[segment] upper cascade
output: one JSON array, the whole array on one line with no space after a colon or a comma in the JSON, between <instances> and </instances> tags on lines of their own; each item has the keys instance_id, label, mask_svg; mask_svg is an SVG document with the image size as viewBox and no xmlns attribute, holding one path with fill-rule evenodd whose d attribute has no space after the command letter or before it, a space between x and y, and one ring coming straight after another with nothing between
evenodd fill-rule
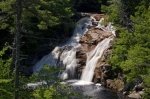
<instances>
[{"instance_id":1,"label":"upper cascade","mask_svg":"<svg viewBox=\"0 0 150 99\"><path fill-rule=\"evenodd\" d=\"M77 22L73 35L66 43L60 44L60 45L55 47L53 51L47 55L46 55L38 62L33 66L33 71L35 72L40 70L43 66L43 65L58 66L61 62L66 68L66 70L61 74L61 78L64 79L73 78L75 73L75 69L77 65L76 52L79 47L80 47L79 40L80 42L80 37L85 33L88 31L88 27L92 26L92 21L91 21L92 19L88 17L84 17L86 18L83 18Z\"/></svg>"}]
</instances>

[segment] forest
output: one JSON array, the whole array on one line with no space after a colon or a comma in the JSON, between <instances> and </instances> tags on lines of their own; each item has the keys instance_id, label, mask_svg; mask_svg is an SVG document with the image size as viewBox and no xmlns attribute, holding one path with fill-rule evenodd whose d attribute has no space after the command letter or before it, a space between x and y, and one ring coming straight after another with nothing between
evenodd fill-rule
<instances>
[{"instance_id":1,"label":"forest","mask_svg":"<svg viewBox=\"0 0 150 99\"><path fill-rule=\"evenodd\" d=\"M63 71L64 71L64 67L58 66L49 66L49 64L44 64L44 67L40 71L36 72L34 70L34 65L44 56L50 53L57 46L68 41L73 35L74 30L78 21L82 18L86 16L86 14L101 14L106 15L108 19L107 21L112 22L114 27L116 28L116 36L112 44L112 49L111 53L106 61L112 66L112 71L119 70L123 76L122 77L125 84L132 86L131 82L132 83L136 82L142 82L143 92L140 98L143 99L150 99L150 0L1 0L0 3L0 99L104 99L102 98L91 98L88 96L86 96L79 92L74 90L70 85L66 85L60 84L64 81L56 75ZM124 88L120 91L121 95L125 95L133 91L133 89ZM118 99L129 99L127 98L115 98ZM107 99L112 99L111 98L105 98ZM127 90L128 92L124 94Z\"/></svg>"}]
</instances>

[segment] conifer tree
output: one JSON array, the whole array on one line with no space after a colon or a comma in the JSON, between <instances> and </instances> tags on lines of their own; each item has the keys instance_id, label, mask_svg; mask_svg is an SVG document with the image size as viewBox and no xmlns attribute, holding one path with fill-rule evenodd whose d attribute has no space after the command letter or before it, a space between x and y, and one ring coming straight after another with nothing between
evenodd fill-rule
<instances>
[{"instance_id":1,"label":"conifer tree","mask_svg":"<svg viewBox=\"0 0 150 99\"><path fill-rule=\"evenodd\" d=\"M16 27L15 42L15 73L14 77L15 75L14 79L15 77L14 81L15 87L14 99L19 99L19 75L20 61L20 46L21 40L20 42L21 34L21 20L22 6L22 0L16 0Z\"/></svg>"}]
</instances>

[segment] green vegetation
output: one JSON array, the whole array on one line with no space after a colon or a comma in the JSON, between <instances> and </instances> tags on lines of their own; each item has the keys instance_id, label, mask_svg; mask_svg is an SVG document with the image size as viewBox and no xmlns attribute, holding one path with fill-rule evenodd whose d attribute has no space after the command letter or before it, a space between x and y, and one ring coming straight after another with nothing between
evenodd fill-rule
<instances>
[{"instance_id":1,"label":"green vegetation","mask_svg":"<svg viewBox=\"0 0 150 99\"><path fill-rule=\"evenodd\" d=\"M74 14L71 1L69 0L62 0L64 1L56 0L36 0L38 1L32 0L22 0L22 7L21 30L21 36L22 36L21 40L23 43L21 47L22 51L22 54L27 55L34 54L38 54L35 52L40 52L39 47L39 45L43 45L46 42L52 42L58 44L58 42L64 41L62 40L67 37L64 36L68 36L69 37L72 30L71 30L73 26L74 26L73 21L71 18ZM15 0L3 0L1 1L0 2L0 29L2 34L0 34L0 36L4 37L5 42L3 43L8 42L12 44L13 40L14 42L13 38L15 34L15 26L16 20L15 22L16 10L16 4ZM50 37L53 40L49 40ZM6 37L5 35L7 34L8 36ZM9 38L8 39L7 41L5 39Z\"/></svg>"},{"instance_id":2,"label":"green vegetation","mask_svg":"<svg viewBox=\"0 0 150 99\"><path fill-rule=\"evenodd\" d=\"M121 68L123 71L128 82L129 82L138 77L142 77L144 81L145 91L143 98L146 99L150 96L150 4L149 0L97 0L96 3L98 2L102 4L101 8L103 12L109 16L109 20L113 22L117 29L117 37L114 42L113 51L109 61L113 68ZM77 7L80 5L72 5L75 4L88 4L86 0L75 0L77 1L81 1L77 3L71 0L22 0L22 7L21 30L21 56L27 56L24 58L33 58L32 56L40 54L41 52L45 52L45 47L38 45L44 45L46 41L52 43L52 45L47 47L51 49L55 46L60 42L64 41L65 38L69 37L71 32L74 25L74 21L72 18L76 11L73 7ZM0 3L0 99L9 99L13 98L15 89L14 86L14 60L13 53L15 42L14 38L16 33L16 0L1 0ZM20 83L19 85L19 93L20 99L69 99L77 96L81 99L84 97L81 94L74 92L70 86L62 85L60 84L60 80L52 75L56 74L62 70L59 68L51 68L46 66L40 72L29 77L25 76L19 72ZM45 81L49 84L38 87L34 90L32 89L28 89L25 85L32 82L39 82L41 81ZM29 67L32 65L22 59L20 68ZM100 9L93 5L88 8ZM91 2L93 0L88 0Z\"/></svg>"},{"instance_id":3,"label":"green vegetation","mask_svg":"<svg viewBox=\"0 0 150 99\"><path fill-rule=\"evenodd\" d=\"M20 45L21 51L19 56L19 60L16 59L16 45L17 47L16 42L18 44L15 37L16 33L16 24L18 24L16 20L17 11L17 1L15 0L1 0L0 3L0 57L0 99L12 99L14 96L15 89L14 84L16 76L15 74L16 70L15 71L14 65L16 62L16 60L21 62L20 66L17 71L21 71L24 70L22 69L33 65L25 62L29 60L23 60L27 58L33 58L30 56L40 53L39 48L39 44L43 45L46 41L54 44L49 47L57 46L55 45L59 42L61 42L69 35L74 24L73 20L71 18L74 14L74 13L71 0L62 0L64 1L56 0L20 0L22 1L21 12L21 21L20 19L21 24L19 24L21 28L20 34L21 34L19 38L21 39ZM24 77L22 73L20 72L19 73L19 85L17 85L19 89L19 99L32 99L33 96L33 99L42 99L37 97L36 92L38 92L38 90L43 90L42 88L34 91L31 91L27 89L24 89L24 87L27 83L32 82L36 82L40 80L35 80L35 77ZM53 94L53 93L57 95L56 93L55 86L54 88L52 84L49 88L45 88L43 92L44 93L48 93L46 92ZM50 73L55 71L56 70L50 69ZM47 79L51 80L53 79L51 76ZM44 81L47 78L43 78ZM40 79L40 77L35 76ZM51 91L46 91L46 90L50 90ZM40 97L40 92L39 95ZM47 98L48 99L48 95Z\"/></svg>"},{"instance_id":4,"label":"green vegetation","mask_svg":"<svg viewBox=\"0 0 150 99\"><path fill-rule=\"evenodd\" d=\"M150 42L150 27L149 29L150 23L150 2L147 0L132 0L134 1L128 0L111 0L113 1L111 5L107 7L108 6L104 6L103 8L110 16L110 20L114 22L114 24L117 28L117 35L118 35L114 43L113 50L112 54L110 58L110 64L112 64L113 68L120 68L122 69L124 73L126 78L128 83L137 77L142 77L144 81L145 91L146 95L145 93L144 99L148 99L148 95L150 95L149 91L150 89L150 85L149 87L150 81Z\"/></svg>"},{"instance_id":5,"label":"green vegetation","mask_svg":"<svg viewBox=\"0 0 150 99\"><path fill-rule=\"evenodd\" d=\"M32 92L33 97L37 99L71 99L73 98L82 99L86 98L87 99L89 98L84 96L80 93L79 92L75 92L73 88L71 86L63 84L61 84L59 78L56 78L56 74L57 74L63 69L54 67L46 66L41 70L41 71L31 76L33 77L29 78L32 79L33 82L33 78L36 82L39 81L46 81L47 83L46 85L40 86L35 90L33 91Z\"/></svg>"},{"instance_id":6,"label":"green vegetation","mask_svg":"<svg viewBox=\"0 0 150 99\"><path fill-rule=\"evenodd\" d=\"M62 1L58 0L38 0L39 1L31 0L25 0L27 1L22 0L22 8L22 23L24 31L32 31L32 33L34 29L49 29L47 28L61 23L68 22L70 21L70 18L73 14L71 6L71 4L70 0L66 0ZM1 14L2 12L0 24L1 29L5 29L8 28L11 30L13 30L14 26L15 13L15 0L4 0L6 1L1 1L0 4Z\"/></svg>"},{"instance_id":7,"label":"green vegetation","mask_svg":"<svg viewBox=\"0 0 150 99\"><path fill-rule=\"evenodd\" d=\"M12 74L9 73L11 73L10 68L12 61L11 63L12 59L11 58L7 58L5 55L5 52L10 48L8 46L4 46L4 47L0 52L0 73L1 71L0 76L0 97L1 99L8 98L13 96L12 92L13 90L12 78Z\"/></svg>"}]
</instances>

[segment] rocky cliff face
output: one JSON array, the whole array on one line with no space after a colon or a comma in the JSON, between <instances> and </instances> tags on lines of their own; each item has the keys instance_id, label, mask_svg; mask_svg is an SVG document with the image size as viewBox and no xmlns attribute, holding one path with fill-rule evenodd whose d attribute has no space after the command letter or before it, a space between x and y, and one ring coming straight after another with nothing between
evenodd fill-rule
<instances>
[{"instance_id":1,"label":"rocky cliff face","mask_svg":"<svg viewBox=\"0 0 150 99\"><path fill-rule=\"evenodd\" d=\"M82 37L80 41L81 45L81 47L79 51L77 53L77 59L79 56L79 64L81 65L78 71L83 71L81 70L80 69L83 69L85 65L86 61L86 53L87 53L94 49L99 42L106 38L111 36L112 34L113 33L105 32L102 30L92 27L93 28L89 29L89 31ZM98 63L95 71L95 75L94 79L96 79L100 77L101 75L100 71L102 66L108 63L106 61L109 51L111 50L106 50L104 54L103 53L103 57L99 60L99 63Z\"/></svg>"},{"instance_id":2,"label":"rocky cliff face","mask_svg":"<svg viewBox=\"0 0 150 99\"><path fill-rule=\"evenodd\" d=\"M99 21L103 18L108 18L104 15L100 14L95 14L91 16L96 20L93 20L93 26L91 27L89 27L89 29L81 38L79 42L81 45L76 54L76 58L78 59L78 65L76 69L77 78L80 78L84 68L85 68L86 64L87 56L86 54L94 49L98 44L100 42L106 38L110 38L108 37L113 36L115 35L111 32L107 31L105 31L105 29L108 25L108 23L104 23L104 24L101 28L97 28L98 24L98 20ZM110 88L111 89L116 91L120 91L123 90L124 85L123 78L121 71L113 71L111 65L108 64L108 58L111 53L112 49L112 43L111 41L109 48L106 50L104 52L102 56L99 60L96 66L94 73L93 82L96 83L100 83L106 87Z\"/></svg>"},{"instance_id":3,"label":"rocky cliff face","mask_svg":"<svg viewBox=\"0 0 150 99\"><path fill-rule=\"evenodd\" d=\"M113 36L114 35L110 32L107 32L100 28L98 28L96 27L98 23L97 21L101 20L100 19L105 17L104 15L96 14L91 16L97 20L94 21L93 19L93 26L91 27L89 27L89 29L81 38L79 42L80 42L81 46L78 50L76 54L76 58L78 59L78 65L76 71L77 75L78 73L77 77L80 78L81 75L84 68L85 68L87 56L86 53L87 53L94 49L97 45L97 44L106 38L111 37L109 36ZM110 48L106 50L105 51L101 59L99 59L98 63L95 70L93 80L96 83L101 82L104 77L105 76L109 76L104 78L110 78L110 73L109 73L103 69L106 68L108 69L112 67L109 64L108 66L107 60L109 53L110 55L111 50L111 46L110 44ZM103 73L104 71L108 73L109 74L105 75Z\"/></svg>"}]
</instances>

